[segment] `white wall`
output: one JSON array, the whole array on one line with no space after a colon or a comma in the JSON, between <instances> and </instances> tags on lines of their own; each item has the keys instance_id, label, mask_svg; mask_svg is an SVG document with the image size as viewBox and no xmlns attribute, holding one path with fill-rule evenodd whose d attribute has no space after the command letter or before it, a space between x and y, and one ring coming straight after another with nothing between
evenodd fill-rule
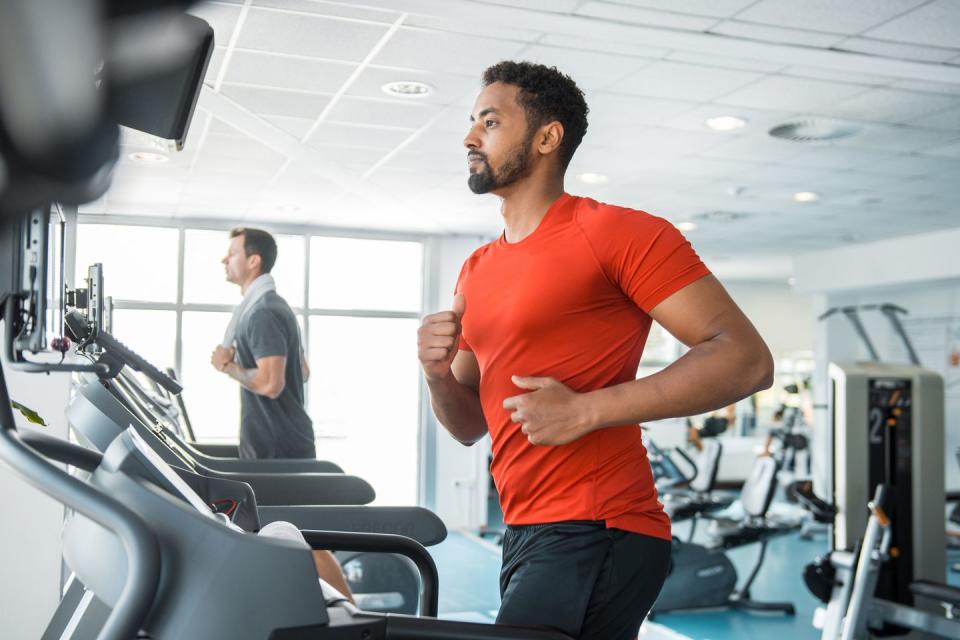
<instances>
[{"instance_id":1,"label":"white wall","mask_svg":"<svg viewBox=\"0 0 960 640\"><path fill-rule=\"evenodd\" d=\"M926 283L960 278L960 261L957 257L957 248L960 244L960 228L898 238L798 256L794 261L797 290L809 293L822 293L848 291Z\"/></svg>"},{"instance_id":2,"label":"white wall","mask_svg":"<svg viewBox=\"0 0 960 640\"><path fill-rule=\"evenodd\" d=\"M950 365L949 356L952 349L960 349L960 260L956 256L956 247L960 245L960 230L913 236L802 256L796 260L797 287L814 294L814 314L818 315L832 306L889 303L897 304L910 312L902 321L924 366L944 376L946 386L945 409L945 455L946 485L948 490L960 490L960 475L954 453L960 445L960 367ZM837 316L818 324L813 331L818 370L815 377L815 403L824 408L828 402L826 364L831 361L868 359L867 351L845 317ZM908 362L906 351L884 317L876 312L863 312L860 317L881 358L896 362ZM817 435L824 435L828 417L822 408L817 411ZM821 455L814 460L819 474L826 473ZM824 451L825 443L818 437L816 451Z\"/></svg>"},{"instance_id":3,"label":"white wall","mask_svg":"<svg viewBox=\"0 0 960 640\"><path fill-rule=\"evenodd\" d=\"M813 324L812 315L813 303L811 295L794 291L785 281L775 282L725 281L724 285L731 296L753 323L766 342L776 360L803 351L810 351L813 347Z\"/></svg>"},{"instance_id":4,"label":"white wall","mask_svg":"<svg viewBox=\"0 0 960 640\"><path fill-rule=\"evenodd\" d=\"M0 503L3 509L0 526L0 635L4 638L40 638L59 601L60 567L60 534L63 516L63 506L26 483L0 462ZM4 360L3 366L11 398L39 412L50 426L42 429L44 433L65 439L67 431L64 409L69 399L70 374L36 374L13 372ZM19 428L33 428L15 412Z\"/></svg>"},{"instance_id":5,"label":"white wall","mask_svg":"<svg viewBox=\"0 0 960 640\"><path fill-rule=\"evenodd\" d=\"M486 457L489 451L489 437L471 447L465 447L453 439L441 424L437 422L430 408L425 385L423 405L425 443L425 505L433 510L450 529L463 528L475 529L486 523L486 506L488 482ZM450 308L457 279L464 260L487 240L477 237L451 236L428 240L429 260L426 312L431 313Z\"/></svg>"}]
</instances>

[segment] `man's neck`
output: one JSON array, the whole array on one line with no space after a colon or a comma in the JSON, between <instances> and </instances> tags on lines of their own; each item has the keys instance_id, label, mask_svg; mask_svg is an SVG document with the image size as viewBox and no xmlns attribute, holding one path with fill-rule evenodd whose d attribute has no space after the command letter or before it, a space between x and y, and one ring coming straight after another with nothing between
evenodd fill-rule
<instances>
[{"instance_id":1,"label":"man's neck","mask_svg":"<svg viewBox=\"0 0 960 640\"><path fill-rule=\"evenodd\" d=\"M502 193L501 213L503 214L506 241L510 243L520 242L534 232L546 215L550 207L564 192L563 177L536 185L532 180L525 180Z\"/></svg>"},{"instance_id":2,"label":"man's neck","mask_svg":"<svg viewBox=\"0 0 960 640\"><path fill-rule=\"evenodd\" d=\"M260 274L256 273L249 277L243 282L240 285L241 292L241 296L244 296L252 283L258 278Z\"/></svg>"}]
</instances>

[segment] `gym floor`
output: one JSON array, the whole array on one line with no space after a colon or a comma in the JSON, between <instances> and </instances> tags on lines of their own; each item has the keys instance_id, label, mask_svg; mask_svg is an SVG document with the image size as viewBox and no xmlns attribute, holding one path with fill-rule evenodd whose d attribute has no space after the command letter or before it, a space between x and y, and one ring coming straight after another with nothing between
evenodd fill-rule
<instances>
[{"instance_id":1,"label":"gym floor","mask_svg":"<svg viewBox=\"0 0 960 640\"><path fill-rule=\"evenodd\" d=\"M822 533L811 540L803 540L796 533L771 540L762 569L755 580L752 596L760 600L790 600L796 605L796 616L790 617L781 615L729 610L663 614L645 623L640 637L644 640L680 640L687 638L694 640L740 640L744 638L776 638L780 640L816 640L820 634L812 625L812 616L819 603L807 590L802 580L803 566L816 557L826 552L828 542ZM500 562L500 549L495 543L468 533L452 531L445 542L430 548L440 574L440 617L466 621L489 622L494 620L499 606L498 577ZM758 545L728 551L741 581L745 579L756 557ZM674 526L674 534L685 540L689 530L689 523L679 523ZM947 558L948 566L960 561L960 550L949 550ZM960 574L948 571L948 582L960 587ZM694 540L701 543L701 530Z\"/></svg>"}]
</instances>

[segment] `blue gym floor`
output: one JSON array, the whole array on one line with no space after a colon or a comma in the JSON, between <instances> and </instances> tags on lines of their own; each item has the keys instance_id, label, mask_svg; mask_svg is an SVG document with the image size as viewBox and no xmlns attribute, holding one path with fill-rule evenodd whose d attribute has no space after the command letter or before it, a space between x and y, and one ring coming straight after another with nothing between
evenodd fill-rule
<instances>
[{"instance_id":1,"label":"blue gym floor","mask_svg":"<svg viewBox=\"0 0 960 640\"><path fill-rule=\"evenodd\" d=\"M754 583L752 594L756 600L791 600L798 610L794 617L772 614L737 611L716 611L664 614L657 616L655 621L646 623L642 639L666 638L702 640L741 640L745 638L775 638L779 640L813 640L819 638L819 633L811 624L813 613L819 602L809 594L801 578L804 565L827 550L826 538L821 534L811 541L803 540L796 533L771 540L763 567ZM453 531L445 542L431 548L440 574L440 617L467 621L490 622L494 620L499 604L498 579L500 553L497 545L469 534ZM737 569L740 581L746 578L759 547L752 545L728 552ZM960 573L949 573L949 566L960 561L960 550L950 550L948 554L948 582L960 587ZM674 526L674 534L685 540L689 527L689 523L681 523Z\"/></svg>"}]
</instances>

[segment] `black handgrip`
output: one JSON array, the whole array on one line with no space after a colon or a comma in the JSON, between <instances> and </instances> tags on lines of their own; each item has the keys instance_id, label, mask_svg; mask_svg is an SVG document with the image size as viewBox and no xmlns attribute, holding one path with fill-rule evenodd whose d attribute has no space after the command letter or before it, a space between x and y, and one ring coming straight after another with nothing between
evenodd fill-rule
<instances>
[{"instance_id":1,"label":"black handgrip","mask_svg":"<svg viewBox=\"0 0 960 640\"><path fill-rule=\"evenodd\" d=\"M35 431L20 431L20 440L32 449L46 457L91 472L97 468L102 460L102 454L73 443Z\"/></svg>"},{"instance_id":2,"label":"black handgrip","mask_svg":"<svg viewBox=\"0 0 960 640\"><path fill-rule=\"evenodd\" d=\"M174 394L179 394L183 390L182 386L158 369L110 334L102 330L98 330L94 336L91 332L93 328L79 311L73 309L64 316L65 330L69 338L79 345L95 342L120 364L129 366L135 370L143 373L164 388ZM106 374L99 372L102 377L114 378L119 372L119 364L116 370L109 366L109 359L105 359L110 370Z\"/></svg>"},{"instance_id":3,"label":"black handgrip","mask_svg":"<svg viewBox=\"0 0 960 640\"><path fill-rule=\"evenodd\" d=\"M143 373L155 382L173 394L178 394L182 392L182 386L165 374L107 332L100 330L95 338L96 342L109 353L121 359L123 363L138 371Z\"/></svg>"},{"instance_id":4,"label":"black handgrip","mask_svg":"<svg viewBox=\"0 0 960 640\"><path fill-rule=\"evenodd\" d=\"M420 573L423 591L420 604L420 616L436 617L438 612L439 575L434 560L424 546L409 538L393 534L349 533L333 531L301 530L306 542L314 549L321 549L343 551L391 553L403 555L415 563Z\"/></svg>"}]
</instances>

